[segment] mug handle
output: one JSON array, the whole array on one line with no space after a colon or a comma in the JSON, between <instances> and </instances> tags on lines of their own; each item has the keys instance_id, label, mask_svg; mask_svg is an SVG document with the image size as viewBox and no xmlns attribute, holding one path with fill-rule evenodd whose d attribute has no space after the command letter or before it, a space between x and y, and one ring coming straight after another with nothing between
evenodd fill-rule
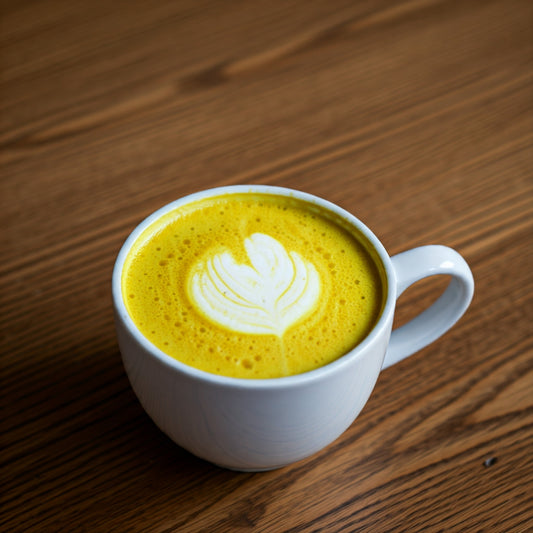
<instances>
[{"instance_id":1,"label":"mug handle","mask_svg":"<svg viewBox=\"0 0 533 533\"><path fill-rule=\"evenodd\" d=\"M409 356L433 342L451 328L465 312L472 299L474 288L474 282L472 273L468 265L461 255L449 247L438 245L430 245L412 249L396 255L391 258L396 277L397 291L396 299L412 284L424 278L434 275L451 275L451 280L443 294L428 308L406 324L396 329L392 333L382 368L386 368Z\"/></svg>"}]
</instances>

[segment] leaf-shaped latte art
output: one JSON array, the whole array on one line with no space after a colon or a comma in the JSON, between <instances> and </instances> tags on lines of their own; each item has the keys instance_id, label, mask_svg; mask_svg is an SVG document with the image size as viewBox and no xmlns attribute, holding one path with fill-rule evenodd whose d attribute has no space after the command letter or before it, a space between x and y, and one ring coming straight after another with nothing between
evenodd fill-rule
<instances>
[{"instance_id":1,"label":"leaf-shaped latte art","mask_svg":"<svg viewBox=\"0 0 533 533\"><path fill-rule=\"evenodd\" d=\"M312 310L318 300L320 289L320 279L315 267L294 251L288 253L280 242L266 234L256 233L245 239L244 244L251 266L237 263L230 253L226 252L216 255L199 264L190 280L189 293L202 313L217 324L234 331L252 334L274 334L280 336L293 324Z\"/></svg>"}]
</instances>

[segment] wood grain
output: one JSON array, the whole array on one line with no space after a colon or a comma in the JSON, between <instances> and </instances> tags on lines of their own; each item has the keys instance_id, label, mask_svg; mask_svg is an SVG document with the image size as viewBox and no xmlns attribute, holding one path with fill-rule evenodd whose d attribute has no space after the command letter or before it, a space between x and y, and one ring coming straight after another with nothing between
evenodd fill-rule
<instances>
[{"instance_id":1,"label":"wood grain","mask_svg":"<svg viewBox=\"0 0 533 533\"><path fill-rule=\"evenodd\" d=\"M13 532L342 531L460 531L521 532L533 530L533 345L531 324L533 315L533 4L525 0L464 1L410 0L222 2L209 1L89 2L6 0L1 2L0 173L0 279L2 414L2 484L0 530ZM392 254L421 244L440 243L455 247L473 267L477 292L468 313L448 334L423 351L383 372L363 413L337 441L313 457L277 471L255 474L227 472L189 455L165 437L142 411L123 372L114 332L110 293L110 273L121 242L141 219L165 203L198 189L235 183L265 183L301 189L336 202L368 223ZM429 304L444 285L440 279L413 286L400 300L396 321L401 324Z\"/></svg>"}]
</instances>

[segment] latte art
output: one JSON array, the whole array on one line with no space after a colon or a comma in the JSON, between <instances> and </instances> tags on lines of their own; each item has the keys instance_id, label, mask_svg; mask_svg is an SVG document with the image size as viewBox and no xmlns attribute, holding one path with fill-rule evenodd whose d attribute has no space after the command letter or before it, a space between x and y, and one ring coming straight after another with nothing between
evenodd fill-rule
<instances>
[{"instance_id":1,"label":"latte art","mask_svg":"<svg viewBox=\"0 0 533 533\"><path fill-rule=\"evenodd\" d=\"M197 266L189 283L189 291L191 299L205 316L217 324L232 331L249 334L273 334L281 337L288 328L310 312L316 304L320 293L320 278L314 266L294 251L288 252L280 242L266 234L255 233L244 241L244 246L251 265L237 263L229 251L209 258Z\"/></svg>"}]
</instances>

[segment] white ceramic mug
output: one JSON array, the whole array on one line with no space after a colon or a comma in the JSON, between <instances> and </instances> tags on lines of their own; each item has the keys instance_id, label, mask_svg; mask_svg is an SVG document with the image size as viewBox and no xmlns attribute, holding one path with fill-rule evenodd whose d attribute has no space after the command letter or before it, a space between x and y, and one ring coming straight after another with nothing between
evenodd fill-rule
<instances>
[{"instance_id":1,"label":"white ceramic mug","mask_svg":"<svg viewBox=\"0 0 533 533\"><path fill-rule=\"evenodd\" d=\"M112 288L118 341L124 365L132 387L145 410L160 428L179 445L201 458L230 469L249 471L267 470L283 466L307 457L331 443L349 427L362 409L370 395L380 371L428 345L448 330L464 313L472 298L474 286L472 274L464 259L454 250L443 246L425 246L407 251L390 258L380 242L369 229L350 213L327 201L299 191L270 186L242 185L212 189L187 196L160 209L141 223L131 234L118 254L113 273ZM299 198L336 214L365 236L374 248L383 266L388 286L384 310L370 334L350 352L331 363L306 373L275 379L242 379L219 376L190 367L165 354L143 336L127 312L121 289L121 280L124 263L133 243L147 227L164 214L183 205L206 197L243 192L266 193ZM426 276L451 275L451 281L441 297L420 315L391 333L396 300L407 287Z\"/></svg>"}]
</instances>

